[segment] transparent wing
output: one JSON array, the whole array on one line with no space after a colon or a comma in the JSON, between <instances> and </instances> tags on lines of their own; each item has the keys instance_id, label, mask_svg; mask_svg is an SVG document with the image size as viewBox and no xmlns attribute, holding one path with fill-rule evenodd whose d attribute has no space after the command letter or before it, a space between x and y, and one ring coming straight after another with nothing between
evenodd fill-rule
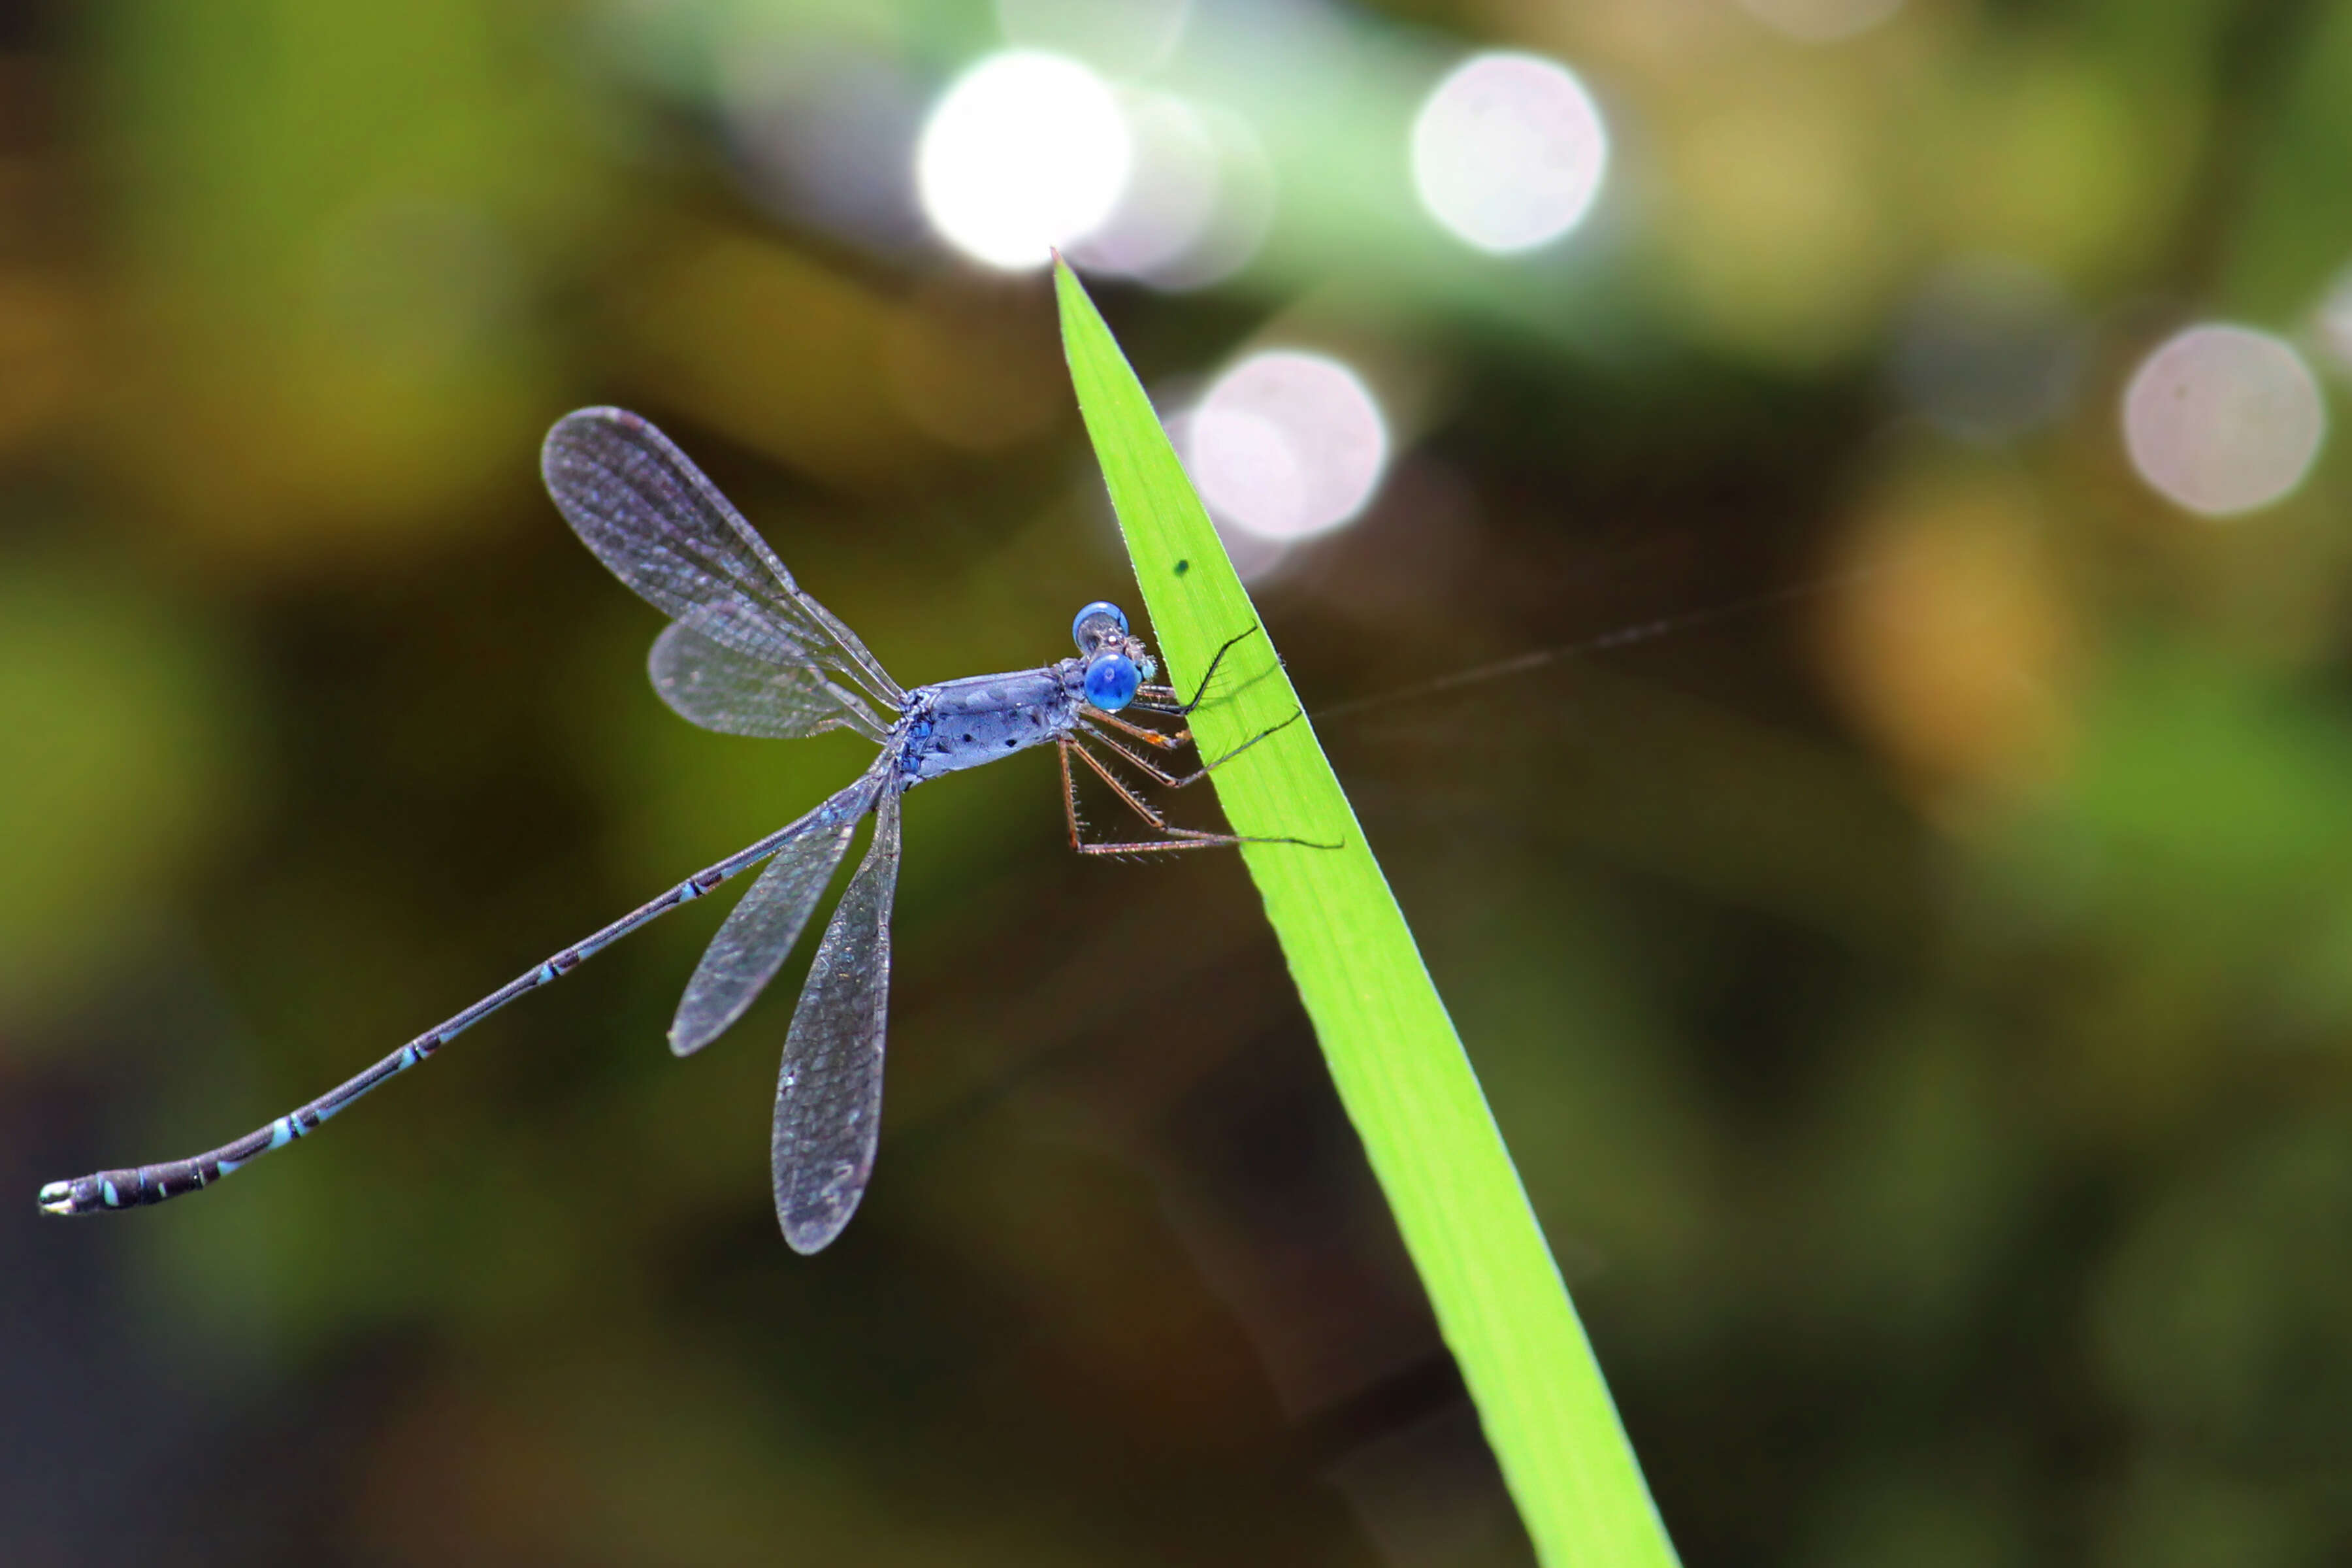
<instances>
[{"instance_id":1,"label":"transparent wing","mask_svg":"<svg viewBox=\"0 0 2352 1568\"><path fill-rule=\"evenodd\" d=\"M877 805L874 840L823 938L789 1031L780 1079L771 1158L778 1216L787 1243L798 1253L814 1253L830 1243L846 1224L870 1180L878 1134L890 958L890 912L900 857L900 794L886 784Z\"/></svg>"},{"instance_id":2,"label":"transparent wing","mask_svg":"<svg viewBox=\"0 0 2352 1568\"><path fill-rule=\"evenodd\" d=\"M833 681L824 670L808 664L779 665L751 657L716 641L687 624L674 622L655 640L649 658L649 671L656 692L677 714L704 728L727 733L770 738L804 737L837 728L848 728L878 742L887 741L887 728L856 693Z\"/></svg>"},{"instance_id":3,"label":"transparent wing","mask_svg":"<svg viewBox=\"0 0 2352 1568\"><path fill-rule=\"evenodd\" d=\"M666 614L725 647L772 665L814 665L856 685L894 711L905 696L855 634L799 587L782 563L688 458L647 421L616 408L591 408L568 415L551 428L542 448L541 471L551 496L585 543L626 584Z\"/></svg>"},{"instance_id":4,"label":"transparent wing","mask_svg":"<svg viewBox=\"0 0 2352 1568\"><path fill-rule=\"evenodd\" d=\"M837 794L806 819L809 830L786 843L725 921L706 951L681 999L668 1036L673 1051L682 1057L700 1049L735 1022L770 982L797 942L877 790L888 788L872 773Z\"/></svg>"}]
</instances>

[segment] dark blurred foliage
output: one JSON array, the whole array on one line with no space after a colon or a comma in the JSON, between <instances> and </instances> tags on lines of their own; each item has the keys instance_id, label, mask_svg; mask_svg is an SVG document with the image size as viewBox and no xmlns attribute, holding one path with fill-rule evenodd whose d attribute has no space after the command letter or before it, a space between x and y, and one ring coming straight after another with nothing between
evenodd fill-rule
<instances>
[{"instance_id":1,"label":"dark blurred foliage","mask_svg":"<svg viewBox=\"0 0 2352 1568\"><path fill-rule=\"evenodd\" d=\"M663 921L228 1191L116 1221L38 1220L40 1180L201 1149L300 1102L551 951L821 798L860 763L848 740L765 745L692 731L647 691L639 661L659 622L587 557L537 489L537 437L567 407L612 400L662 421L908 683L1054 658L1076 605L1132 595L1068 399L1043 279L983 274L906 226L904 202L829 209L772 177L803 146L728 108L741 60L856 58L837 78L881 124L998 40L986 6L140 0L0 13L0 1563L1512 1563L1527 1551L1236 863L1107 866L1066 855L1049 757L963 776L909 803L883 1161L856 1224L816 1260L788 1254L768 1213L765 1123L797 963L731 1038L680 1065L661 1036L714 913ZM1398 454L1372 511L1266 576L1259 603L1312 705L1669 616L1696 625L1498 681L1336 713L1321 727L1490 1093L1678 1545L1691 1563L2302 1564L2352 1552L2352 715L2345 464L2333 450L2287 501L2225 524L2176 510L2134 478L2114 412L2131 364L2178 323L2226 316L2328 353L2319 306L2352 249L2352 4L1916 1L1854 37L1806 45L1726 0L1483 0L1312 11L1229 105L1258 116L1281 205L1258 259L1205 292L1097 289L1148 381L1174 387L1259 342L1327 347L1366 367L1398 421ZM1611 113L1618 153L1601 211L1545 258L1480 258L1417 216L1399 169L1412 96L1473 47L1538 49L1574 64Z\"/></svg>"}]
</instances>

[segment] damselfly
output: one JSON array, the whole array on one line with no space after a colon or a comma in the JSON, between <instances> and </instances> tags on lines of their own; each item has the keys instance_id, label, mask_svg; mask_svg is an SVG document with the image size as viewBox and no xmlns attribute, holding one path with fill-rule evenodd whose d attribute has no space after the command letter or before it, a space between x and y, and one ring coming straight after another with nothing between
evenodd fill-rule
<instances>
[{"instance_id":1,"label":"damselfly","mask_svg":"<svg viewBox=\"0 0 2352 1568\"><path fill-rule=\"evenodd\" d=\"M761 737L799 737L847 729L881 746L871 767L816 808L537 965L321 1097L235 1142L194 1157L48 1184L38 1195L44 1212L68 1216L146 1205L199 1190L309 1133L373 1089L427 1058L480 1019L572 969L606 945L762 861L772 862L720 926L688 985L668 1034L677 1055L698 1051L739 1018L784 963L866 815L877 818L871 842L820 943L787 1033L773 1121L772 1166L776 1210L787 1243L803 1254L824 1248L845 1226L866 1188L877 1153L890 961L890 914L900 858L900 797L919 784L1050 742L1058 747L1071 846L1084 855L1129 855L1297 839L1252 839L1174 826L1116 772L1122 763L1163 787L1184 787L1273 730L1186 773L1155 761L1191 742L1189 728L1155 730L1121 714L1188 715L1244 631L1221 647L1190 701L1153 679L1157 666L1117 605L1097 602L1079 611L1072 627L1077 655L1041 668L902 689L853 632L812 597L708 479L655 426L623 410L598 407L569 415L551 429L542 451L542 474L557 504L584 542L625 584L670 617L648 660L656 690L678 714L709 730ZM1079 824L1074 761L1107 784L1157 837L1130 842L1087 842Z\"/></svg>"}]
</instances>

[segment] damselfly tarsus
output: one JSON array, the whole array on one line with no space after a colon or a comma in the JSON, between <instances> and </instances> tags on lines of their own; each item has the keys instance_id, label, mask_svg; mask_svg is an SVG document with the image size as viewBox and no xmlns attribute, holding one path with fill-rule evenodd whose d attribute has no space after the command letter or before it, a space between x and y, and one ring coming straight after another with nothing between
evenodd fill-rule
<instances>
[{"instance_id":1,"label":"damselfly tarsus","mask_svg":"<svg viewBox=\"0 0 2352 1568\"><path fill-rule=\"evenodd\" d=\"M43 1211L67 1216L146 1205L205 1188L267 1152L293 1142L499 1008L569 972L604 946L765 860L770 862L714 936L680 1000L668 1038L679 1056L702 1048L740 1016L789 956L864 816L877 818L872 841L821 941L787 1034L773 1122L772 1168L777 1213L787 1243L803 1254L822 1249L843 1230L866 1188L877 1152L890 961L890 918L900 854L900 798L919 784L1050 742L1058 747L1071 845L1082 854L1127 856L1300 839L1247 838L1175 826L1119 774L1129 767L1162 787L1183 788L1273 731L1183 773L1158 762L1190 742L1190 729L1155 730L1122 714L1188 715L1246 629L1220 648L1191 700L1151 681L1157 666L1115 605L1089 604L1072 624L1077 655L1033 669L901 689L853 632L812 597L708 479L653 426L622 410L598 407L568 415L548 435L541 470L557 505L586 544L622 581L670 617L648 660L656 689L677 712L706 729L779 739L849 729L882 748L865 773L814 809L541 963L315 1100L230 1143L194 1157L51 1183L38 1195ZM1108 784L1155 837L1089 843L1080 826L1074 762Z\"/></svg>"}]
</instances>

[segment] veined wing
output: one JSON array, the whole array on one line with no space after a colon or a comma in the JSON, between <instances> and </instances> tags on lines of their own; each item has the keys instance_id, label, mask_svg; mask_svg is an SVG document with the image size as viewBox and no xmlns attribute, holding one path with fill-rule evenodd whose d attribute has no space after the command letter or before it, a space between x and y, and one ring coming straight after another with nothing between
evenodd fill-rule
<instances>
[{"instance_id":1,"label":"veined wing","mask_svg":"<svg viewBox=\"0 0 2352 1568\"><path fill-rule=\"evenodd\" d=\"M785 1239L795 1251L809 1255L827 1246L848 1222L870 1178L877 1142L890 963L890 915L899 859L901 793L886 780L876 807L877 826L869 849L824 934L787 1035L771 1150L777 1213Z\"/></svg>"},{"instance_id":2,"label":"veined wing","mask_svg":"<svg viewBox=\"0 0 2352 1568\"><path fill-rule=\"evenodd\" d=\"M620 409L592 407L568 415L551 428L542 448L542 473L551 496L585 543L628 585L671 617L717 643L772 665L814 665L857 686L895 712L905 694L850 629L800 588L783 563L689 459L648 422Z\"/></svg>"},{"instance_id":3,"label":"veined wing","mask_svg":"<svg viewBox=\"0 0 2352 1568\"><path fill-rule=\"evenodd\" d=\"M700 1049L734 1023L757 997L797 943L814 905L829 882L862 816L874 806L877 791L896 795L879 768L839 792L808 818L809 831L787 842L730 913L710 942L681 999L668 1035L673 1051L682 1057Z\"/></svg>"},{"instance_id":4,"label":"veined wing","mask_svg":"<svg viewBox=\"0 0 2352 1568\"><path fill-rule=\"evenodd\" d=\"M649 673L657 694L679 715L704 728L728 733L769 738L797 738L837 728L848 728L879 743L888 740L888 728L853 689L843 686L824 669L811 664L777 664L742 653L681 622L674 622L655 640L648 660Z\"/></svg>"}]
</instances>

